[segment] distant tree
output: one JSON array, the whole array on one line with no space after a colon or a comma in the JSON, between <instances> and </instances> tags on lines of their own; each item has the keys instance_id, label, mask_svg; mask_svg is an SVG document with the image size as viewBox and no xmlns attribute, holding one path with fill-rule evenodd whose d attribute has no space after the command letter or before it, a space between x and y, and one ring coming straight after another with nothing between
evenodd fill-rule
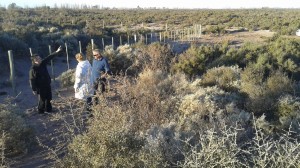
<instances>
[{"instance_id":1,"label":"distant tree","mask_svg":"<svg viewBox=\"0 0 300 168\"><path fill-rule=\"evenodd\" d=\"M7 8L10 9L12 9L21 8L17 6L16 3L12 3L10 4L9 4Z\"/></svg>"}]
</instances>

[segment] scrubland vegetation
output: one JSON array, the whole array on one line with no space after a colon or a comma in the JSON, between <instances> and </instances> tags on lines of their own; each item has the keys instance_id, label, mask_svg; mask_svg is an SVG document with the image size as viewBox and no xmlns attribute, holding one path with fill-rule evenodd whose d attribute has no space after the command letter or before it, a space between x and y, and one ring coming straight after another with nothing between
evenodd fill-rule
<instances>
[{"instance_id":1,"label":"scrubland vegetation","mask_svg":"<svg viewBox=\"0 0 300 168\"><path fill-rule=\"evenodd\" d=\"M299 109L298 105L299 89L297 70L292 72L286 63L279 63L278 58L268 50L279 42L285 41L296 46L288 46L294 50L286 50L287 53L294 52L295 59L299 56L298 41L279 38L265 46L255 46L248 44L238 49L218 45L212 46L193 46L177 57L173 56L168 45L161 45L157 43L146 46L136 46L130 55L123 55L118 48L111 60L117 57L130 65L128 69L132 68L136 62L141 63L134 77L116 75L121 84L116 88L117 97L115 102L103 96L100 105L93 107L94 118L90 120L88 131L76 136L68 148L68 154L61 163L60 167L299 167ZM268 60L261 62L260 57L267 54L271 55ZM287 46L281 43L279 51ZM238 54L251 55L245 58ZM217 60L219 66L213 66ZM284 60L292 61L291 57ZM183 71L189 68L193 71ZM251 46L255 51L247 48ZM108 47L106 51L111 51Z\"/></svg>"},{"instance_id":2,"label":"scrubland vegetation","mask_svg":"<svg viewBox=\"0 0 300 168\"><path fill-rule=\"evenodd\" d=\"M299 66L300 52L300 39L283 36L281 34L287 34L294 24L299 24L294 16L297 11L291 10L278 10L267 9L263 10L227 10L230 21L226 18L213 20L214 16L221 17L220 13L225 11L199 10L205 15L206 22L214 20L215 25L223 23L228 26L239 26L274 30L279 32L262 44L246 43L239 47L234 47L225 42L218 44L191 45L187 50L176 55L168 44L155 43L148 45L141 43L133 45L122 45L115 49L111 46L107 46L104 50L104 55L108 57L114 74L110 80L116 83L103 95L99 95L100 104L94 106L92 110L93 117L89 118L85 127L75 127L77 122L82 122L76 119L77 114L71 113L73 117L65 122L67 128L64 133L67 138L64 157L57 157L56 167L236 167L288 167L295 168L300 166L300 145L299 141L300 125L300 107L299 90L300 70ZM21 116L10 119L16 110L12 104L1 104L1 124L2 135L0 139L1 166L7 166L6 158L30 148L33 134L23 121ZM72 86L74 70L69 70L59 77L63 87ZM149 22L165 19L157 18L162 10L153 10L153 15L127 16L134 21L147 16ZM187 18L190 14L196 17L198 11L174 11L170 12L183 12L175 18ZM268 25L263 25L255 19L265 19L271 17L268 12L281 15L271 16L275 19ZM66 37L60 31L47 34L76 41L77 37L73 35ZM68 16L76 11L72 9L59 9L61 15ZM287 23L279 22L290 29L281 29L276 22L287 16ZM246 16L243 11L250 15L252 22L236 22ZM25 9L2 9L2 12L19 11L25 12ZM28 14L38 14L37 10L27 9ZM137 10L128 12L139 13L144 13L148 11ZM11 142L19 140L20 134L23 139L15 145ZM83 113L83 107L79 106L76 112ZM113 10L113 15L123 12L118 10ZM61 119L71 114L61 113ZM96 34L86 31L90 35L84 38L91 37ZM77 23L69 28L82 25ZM50 12L54 9L44 8ZM181 24L192 24L187 21ZM97 9L90 12L98 13ZM83 21L79 18L77 22ZM5 120L7 124L2 125Z\"/></svg>"}]
</instances>

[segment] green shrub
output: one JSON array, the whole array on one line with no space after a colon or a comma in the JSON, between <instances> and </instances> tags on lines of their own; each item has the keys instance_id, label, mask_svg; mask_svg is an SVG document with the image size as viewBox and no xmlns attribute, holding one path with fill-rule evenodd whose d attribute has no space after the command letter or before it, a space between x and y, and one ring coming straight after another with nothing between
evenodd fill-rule
<instances>
[{"instance_id":1,"label":"green shrub","mask_svg":"<svg viewBox=\"0 0 300 168\"><path fill-rule=\"evenodd\" d=\"M278 109L276 112L277 117L279 118L279 122L282 124L283 128L287 129L291 129L292 131L299 132L299 124L298 124L300 120L300 98L290 95L283 95L278 101Z\"/></svg>"},{"instance_id":2,"label":"green shrub","mask_svg":"<svg viewBox=\"0 0 300 168\"><path fill-rule=\"evenodd\" d=\"M293 92L294 87L292 81L284 73L280 71L276 71L272 72L268 75L263 67L256 67L255 65L251 65L246 68L241 74L241 86L240 90L248 96L248 98L246 101L246 110L252 112L256 115L261 115L265 113L268 119L276 119L274 112L276 111L277 103L277 99L282 95L288 94Z\"/></svg>"},{"instance_id":3,"label":"green shrub","mask_svg":"<svg viewBox=\"0 0 300 168\"><path fill-rule=\"evenodd\" d=\"M113 49L111 45L105 47L104 55L108 57L111 69L114 74L118 74L122 72L124 73L128 71L128 70L132 65L135 58L133 52L133 48L126 44L127 45L117 46L119 47L115 50Z\"/></svg>"},{"instance_id":4,"label":"green shrub","mask_svg":"<svg viewBox=\"0 0 300 168\"><path fill-rule=\"evenodd\" d=\"M3 134L6 136L1 136L2 144L2 149L5 148L4 153L5 156L8 157L14 156L22 153L26 153L26 152L30 147L33 143L33 131L26 122L21 114L21 112L17 105L12 104L10 100L6 100L5 102L0 104L0 128L1 134Z\"/></svg>"},{"instance_id":5,"label":"green shrub","mask_svg":"<svg viewBox=\"0 0 300 168\"><path fill-rule=\"evenodd\" d=\"M192 45L190 48L183 53L178 56L178 60L172 67L172 71L177 72L182 72L191 77L196 75L200 75L206 71L212 62L220 57L223 53L223 51L227 51L222 48L222 46L216 45L202 45L198 47L196 45Z\"/></svg>"}]
</instances>

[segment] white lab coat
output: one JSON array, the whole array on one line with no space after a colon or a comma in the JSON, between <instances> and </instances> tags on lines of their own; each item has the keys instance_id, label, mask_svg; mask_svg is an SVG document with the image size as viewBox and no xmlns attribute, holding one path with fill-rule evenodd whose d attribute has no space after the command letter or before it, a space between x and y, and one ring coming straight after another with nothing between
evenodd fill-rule
<instances>
[{"instance_id":1,"label":"white lab coat","mask_svg":"<svg viewBox=\"0 0 300 168\"><path fill-rule=\"evenodd\" d=\"M75 98L81 99L85 99L93 95L93 88L91 80L91 65L88 60L83 60L85 61L80 61L77 65L75 75L75 81L74 85L75 93Z\"/></svg>"}]
</instances>

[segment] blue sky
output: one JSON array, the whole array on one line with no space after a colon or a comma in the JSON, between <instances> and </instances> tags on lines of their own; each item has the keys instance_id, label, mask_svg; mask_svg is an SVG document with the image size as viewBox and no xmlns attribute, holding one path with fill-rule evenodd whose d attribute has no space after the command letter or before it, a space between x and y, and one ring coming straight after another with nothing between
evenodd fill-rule
<instances>
[{"instance_id":1,"label":"blue sky","mask_svg":"<svg viewBox=\"0 0 300 168\"><path fill-rule=\"evenodd\" d=\"M226 8L260 8L264 7L275 8L300 8L300 0L72 0L70 4L70 0L50 0L46 1L38 0L0 0L0 6L5 7L12 3L16 3L18 6L25 7L31 7L42 6L46 5L52 7L53 7L55 3L58 7L62 4L68 4L72 5L75 4L79 5L83 4L92 6L94 5L98 5L102 7L107 7L114 8L112 7L121 8L135 8L138 6L144 8L152 7L163 8L163 7L170 8L211 8L215 9Z\"/></svg>"}]
</instances>

